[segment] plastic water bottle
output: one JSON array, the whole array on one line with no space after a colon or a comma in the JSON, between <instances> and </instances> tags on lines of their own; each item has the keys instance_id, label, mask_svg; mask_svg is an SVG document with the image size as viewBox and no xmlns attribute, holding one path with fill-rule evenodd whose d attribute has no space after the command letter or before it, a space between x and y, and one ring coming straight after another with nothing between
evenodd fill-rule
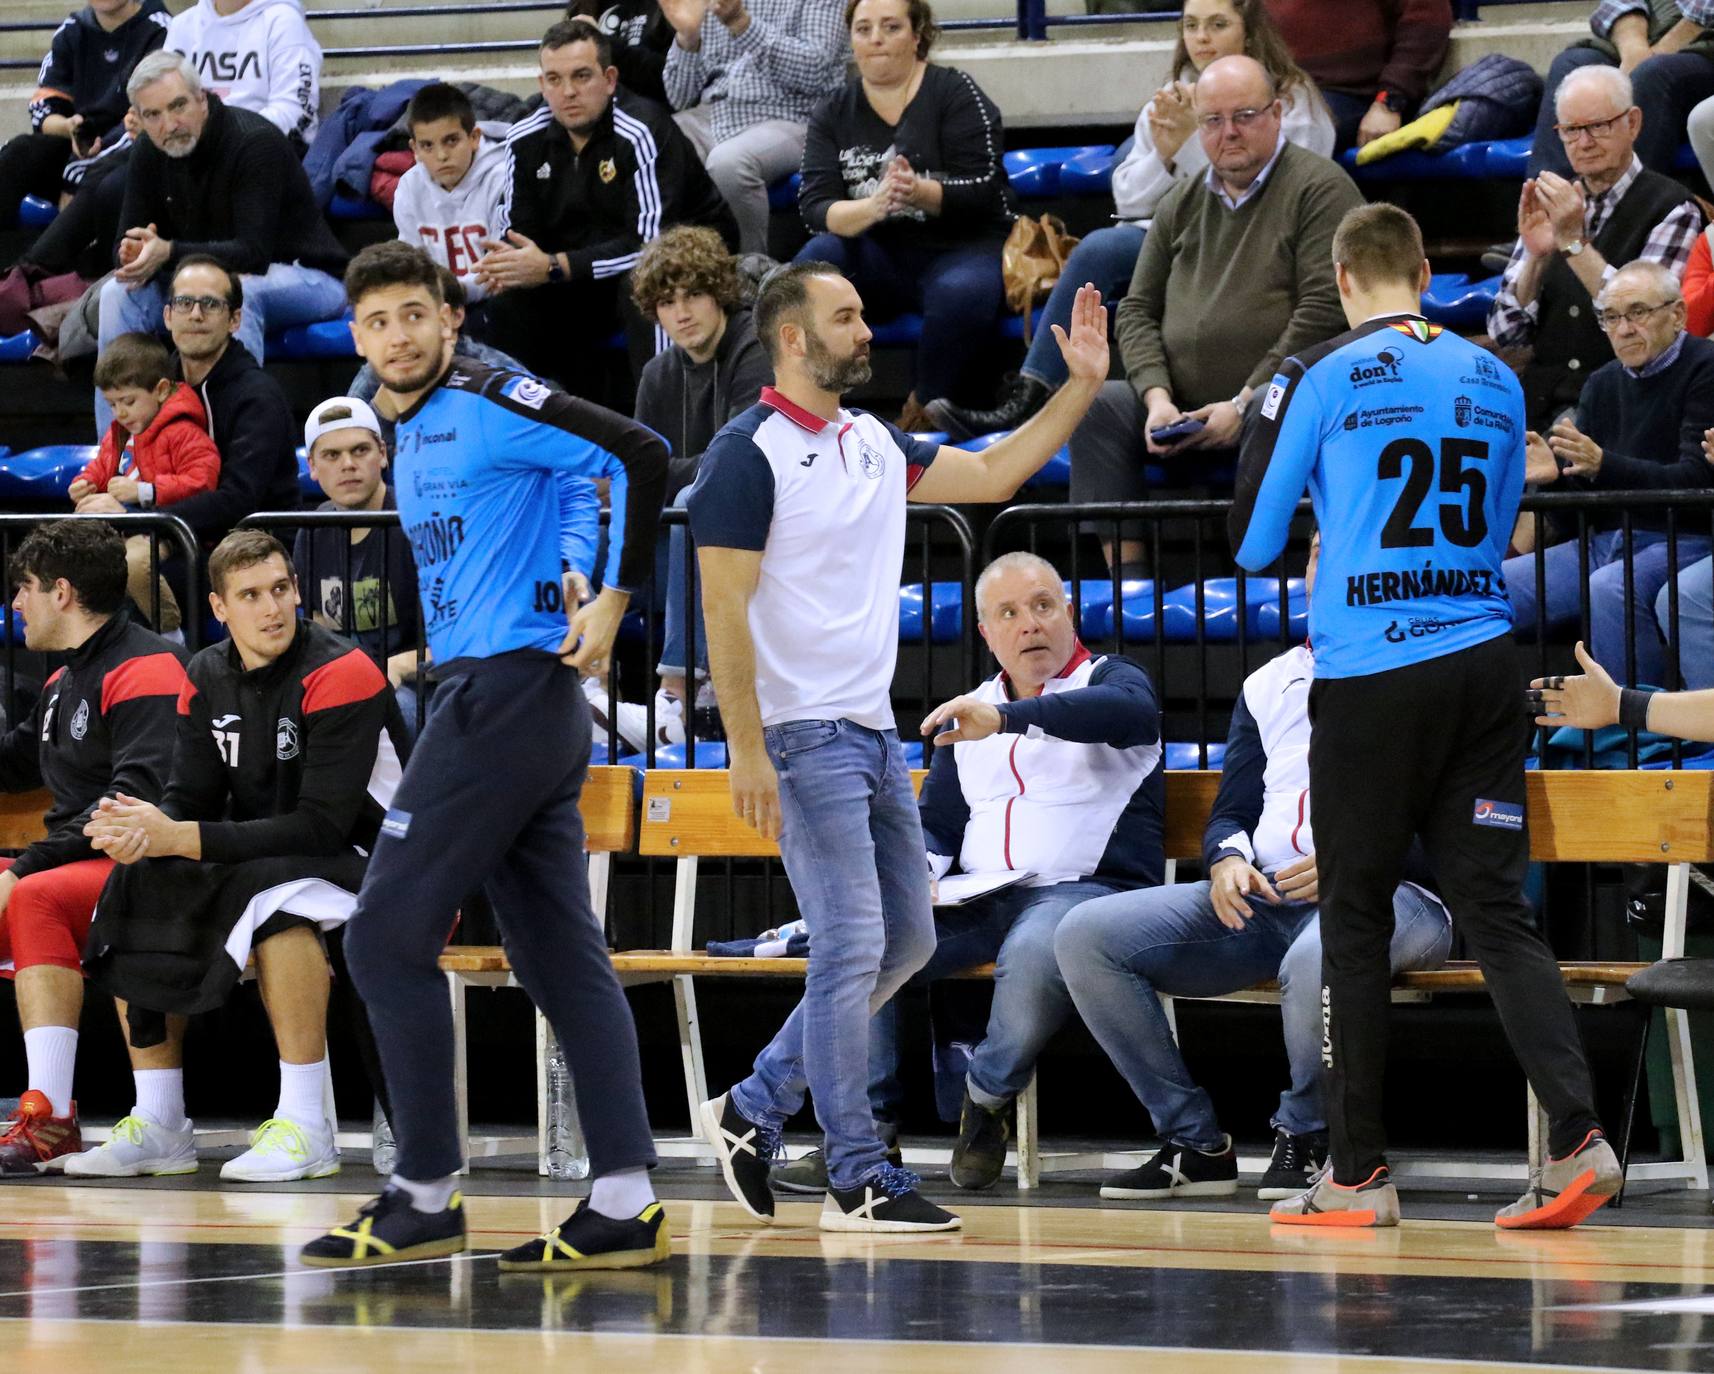
<instances>
[{"instance_id":1,"label":"plastic water bottle","mask_svg":"<svg viewBox=\"0 0 1714 1374\"><path fill-rule=\"evenodd\" d=\"M396 1146L393 1130L378 1099L373 1106L371 1158L372 1168L379 1175L386 1177L394 1173Z\"/></svg>"},{"instance_id":2,"label":"plastic water bottle","mask_svg":"<svg viewBox=\"0 0 1714 1374\"><path fill-rule=\"evenodd\" d=\"M590 1169L587 1149L577 1112L571 1077L564 1052L550 1027L547 1044L547 1177L556 1180L578 1180L588 1177Z\"/></svg>"}]
</instances>

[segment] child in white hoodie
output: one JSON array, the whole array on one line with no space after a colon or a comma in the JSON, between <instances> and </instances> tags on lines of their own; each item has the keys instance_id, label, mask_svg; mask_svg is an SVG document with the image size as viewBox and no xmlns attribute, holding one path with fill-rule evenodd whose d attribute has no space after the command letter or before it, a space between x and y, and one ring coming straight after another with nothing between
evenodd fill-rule
<instances>
[{"instance_id":1,"label":"child in white hoodie","mask_svg":"<svg viewBox=\"0 0 1714 1374\"><path fill-rule=\"evenodd\" d=\"M308 28L300 0L201 0L174 18L168 30L165 48L191 58L205 89L215 91L226 103L260 113L282 131L302 153L315 138L319 122L319 83L323 53Z\"/></svg>"}]
</instances>

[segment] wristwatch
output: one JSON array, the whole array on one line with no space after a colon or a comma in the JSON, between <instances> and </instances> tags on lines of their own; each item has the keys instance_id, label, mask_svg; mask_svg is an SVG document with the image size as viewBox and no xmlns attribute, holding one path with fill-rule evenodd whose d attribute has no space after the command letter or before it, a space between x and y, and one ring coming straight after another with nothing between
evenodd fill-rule
<instances>
[{"instance_id":1,"label":"wristwatch","mask_svg":"<svg viewBox=\"0 0 1714 1374\"><path fill-rule=\"evenodd\" d=\"M1573 240L1562 250L1565 256L1574 257L1582 253L1585 248L1585 241L1580 237Z\"/></svg>"},{"instance_id":2,"label":"wristwatch","mask_svg":"<svg viewBox=\"0 0 1714 1374\"><path fill-rule=\"evenodd\" d=\"M558 253L550 253L549 258L549 263L547 281L551 283L563 282L566 278L566 271L561 265Z\"/></svg>"}]
</instances>

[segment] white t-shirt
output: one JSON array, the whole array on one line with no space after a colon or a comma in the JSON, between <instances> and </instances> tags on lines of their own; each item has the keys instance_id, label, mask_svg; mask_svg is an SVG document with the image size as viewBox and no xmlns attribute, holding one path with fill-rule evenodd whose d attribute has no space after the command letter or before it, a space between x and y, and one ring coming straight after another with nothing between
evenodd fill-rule
<instances>
[{"instance_id":1,"label":"white t-shirt","mask_svg":"<svg viewBox=\"0 0 1714 1374\"><path fill-rule=\"evenodd\" d=\"M792 721L845 719L878 731L895 728L890 693L897 653L899 588L904 549L907 493L939 451L869 413L842 410L832 422L803 410L768 386L757 405L724 426L705 451L687 503L696 544L762 552L760 579L747 616L755 650L757 698L764 727Z\"/></svg>"}]
</instances>

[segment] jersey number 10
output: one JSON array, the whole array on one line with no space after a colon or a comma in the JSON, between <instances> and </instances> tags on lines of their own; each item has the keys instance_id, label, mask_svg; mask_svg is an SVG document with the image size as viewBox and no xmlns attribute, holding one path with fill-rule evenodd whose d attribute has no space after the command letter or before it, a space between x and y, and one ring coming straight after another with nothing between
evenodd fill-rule
<instances>
[{"instance_id":1,"label":"jersey number 10","mask_svg":"<svg viewBox=\"0 0 1714 1374\"><path fill-rule=\"evenodd\" d=\"M1484 542L1488 533L1485 505L1488 481L1483 470L1465 465L1467 459L1487 460L1490 449L1485 441L1461 437L1445 437L1441 439L1438 470L1440 492L1463 497L1462 504L1441 503L1438 507L1440 532L1455 545L1471 549ZM1382 481L1405 477L1405 486L1383 527L1381 542L1383 548L1431 547L1437 538L1433 529L1414 523L1435 481L1436 457L1427 442L1411 436L1392 440L1379 454L1377 474Z\"/></svg>"}]
</instances>

